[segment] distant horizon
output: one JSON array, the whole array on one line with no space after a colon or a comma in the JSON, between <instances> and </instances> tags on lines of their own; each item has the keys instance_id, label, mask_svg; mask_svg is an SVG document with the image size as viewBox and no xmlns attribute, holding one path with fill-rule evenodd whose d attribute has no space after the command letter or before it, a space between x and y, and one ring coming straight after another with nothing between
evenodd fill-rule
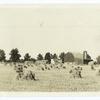
<instances>
[{"instance_id":1,"label":"distant horizon","mask_svg":"<svg viewBox=\"0 0 100 100\"><path fill-rule=\"evenodd\" d=\"M58 57L59 57L59 56L62 52L67 53L69 52L75 55L76 54L83 54L83 50L82 52L77 52L73 51L75 52L70 51L66 51L58 52L59 53L55 52L52 52L48 51L43 53L43 52L34 53L26 52L23 53L22 51L17 48L18 50L20 55L21 53L21 59L23 59L26 53L30 53L28 54L32 57L30 58L34 58L37 59L38 54L42 54L43 56L44 57L47 52L51 52L49 53L54 54L56 53ZM9 56L10 52L12 49L16 49L16 48L12 48L9 52L9 53L7 53L6 52L4 49L0 49L5 51L7 61L10 57L10 54ZM99 54L96 58L93 58L89 52L87 50L87 52L91 57L91 59L96 60L97 57L100 56ZM84 51L86 51L85 49Z\"/></svg>"}]
</instances>

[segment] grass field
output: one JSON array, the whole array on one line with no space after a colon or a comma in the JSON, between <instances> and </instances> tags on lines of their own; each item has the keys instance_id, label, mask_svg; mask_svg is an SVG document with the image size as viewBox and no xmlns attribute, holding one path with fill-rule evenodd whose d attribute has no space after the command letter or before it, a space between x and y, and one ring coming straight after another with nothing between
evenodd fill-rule
<instances>
[{"instance_id":1,"label":"grass field","mask_svg":"<svg viewBox=\"0 0 100 100\"><path fill-rule=\"evenodd\" d=\"M70 67L71 66L66 65L66 69L53 69L44 71L40 70L37 70L36 73L36 78L40 80L36 81L30 80L16 80L16 72L15 72L13 67L11 66L5 66L2 64L0 64L0 91L31 91L48 92L61 92L76 91L80 92L81 91L100 91L100 76L98 76L96 75L97 71L91 70L90 66L86 65L82 66L83 68L82 74L83 78L81 79L77 78L75 79L71 77L69 73Z\"/></svg>"}]
</instances>

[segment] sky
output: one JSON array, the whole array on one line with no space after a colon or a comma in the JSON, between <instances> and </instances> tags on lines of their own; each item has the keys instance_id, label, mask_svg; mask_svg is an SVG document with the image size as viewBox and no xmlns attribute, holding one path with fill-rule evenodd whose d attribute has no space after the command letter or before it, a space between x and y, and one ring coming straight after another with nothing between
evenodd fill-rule
<instances>
[{"instance_id":1,"label":"sky","mask_svg":"<svg viewBox=\"0 0 100 100\"><path fill-rule=\"evenodd\" d=\"M42 53L43 54L49 51L49 52L53 53L68 52L78 52L82 53L85 50L87 50L91 57L94 59L99 55L100 55L100 5L33 5L27 6L29 5L23 6L12 6L8 5L10 6L5 5L7 6L0 6L0 49L6 50L5 51L9 59L9 52L10 52L12 48L18 48L22 56L26 53L30 53L32 57L36 57L38 53Z\"/></svg>"}]
</instances>

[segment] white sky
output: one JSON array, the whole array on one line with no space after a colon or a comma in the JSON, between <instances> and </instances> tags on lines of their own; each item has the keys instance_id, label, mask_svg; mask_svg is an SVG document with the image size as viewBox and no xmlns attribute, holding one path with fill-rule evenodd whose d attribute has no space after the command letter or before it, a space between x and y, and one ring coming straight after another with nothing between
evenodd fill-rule
<instances>
[{"instance_id":1,"label":"white sky","mask_svg":"<svg viewBox=\"0 0 100 100\"><path fill-rule=\"evenodd\" d=\"M29 6L15 6L17 7L11 6L0 6L0 48L5 50L7 57L9 53L12 48L18 48L20 51L22 55L23 55L28 52L34 57L39 53L44 53L49 51L53 53L68 52L68 51L77 52L83 52L83 50L87 50L90 55L94 58L100 55L100 5L62 5L64 6L59 5L55 6L45 5L41 5L35 6L37 5Z\"/></svg>"}]
</instances>

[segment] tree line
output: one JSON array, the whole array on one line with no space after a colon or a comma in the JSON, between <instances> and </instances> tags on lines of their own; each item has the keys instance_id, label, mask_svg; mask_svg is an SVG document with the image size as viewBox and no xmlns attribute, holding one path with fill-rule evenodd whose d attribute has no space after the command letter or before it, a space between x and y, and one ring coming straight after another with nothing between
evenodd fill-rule
<instances>
[{"instance_id":1,"label":"tree line","mask_svg":"<svg viewBox=\"0 0 100 100\"><path fill-rule=\"evenodd\" d=\"M28 53L25 54L23 59L21 59L21 55L18 49L17 48L13 49L12 49L9 54L10 56L8 60L6 59L6 55L5 51L0 49L0 61L14 62L18 62L31 61L35 62L37 60L47 60L47 63L51 64L49 63L51 63L51 59L61 59L63 64L64 62L64 58L66 54L67 59L66 57L67 61L72 62L74 61L74 57L72 53L69 52L67 53L62 52L60 55L55 54L57 53L52 54L49 52L46 53L44 57L43 56L43 55L39 53L40 54L38 54L36 59L32 57L30 57L32 56Z\"/></svg>"},{"instance_id":2,"label":"tree line","mask_svg":"<svg viewBox=\"0 0 100 100\"><path fill-rule=\"evenodd\" d=\"M25 54L23 59L21 59L21 54L20 54L18 49L16 48L15 48L11 50L9 54L10 56L8 60L6 59L6 55L5 51L0 49L0 61L3 62L1 61L8 62L20 62L31 61L35 62L37 60L47 60L47 63L51 64L49 63L51 63L51 59L59 59L63 62L61 63L68 62L74 62L75 60L74 55L70 52L64 53L66 52L61 52L60 55L55 54L57 53L52 54L49 52L46 53L44 57L43 56L43 55L39 53L37 56L37 58L30 57L32 56L28 53ZM97 59L97 63L100 64L100 56L98 56Z\"/></svg>"}]
</instances>

